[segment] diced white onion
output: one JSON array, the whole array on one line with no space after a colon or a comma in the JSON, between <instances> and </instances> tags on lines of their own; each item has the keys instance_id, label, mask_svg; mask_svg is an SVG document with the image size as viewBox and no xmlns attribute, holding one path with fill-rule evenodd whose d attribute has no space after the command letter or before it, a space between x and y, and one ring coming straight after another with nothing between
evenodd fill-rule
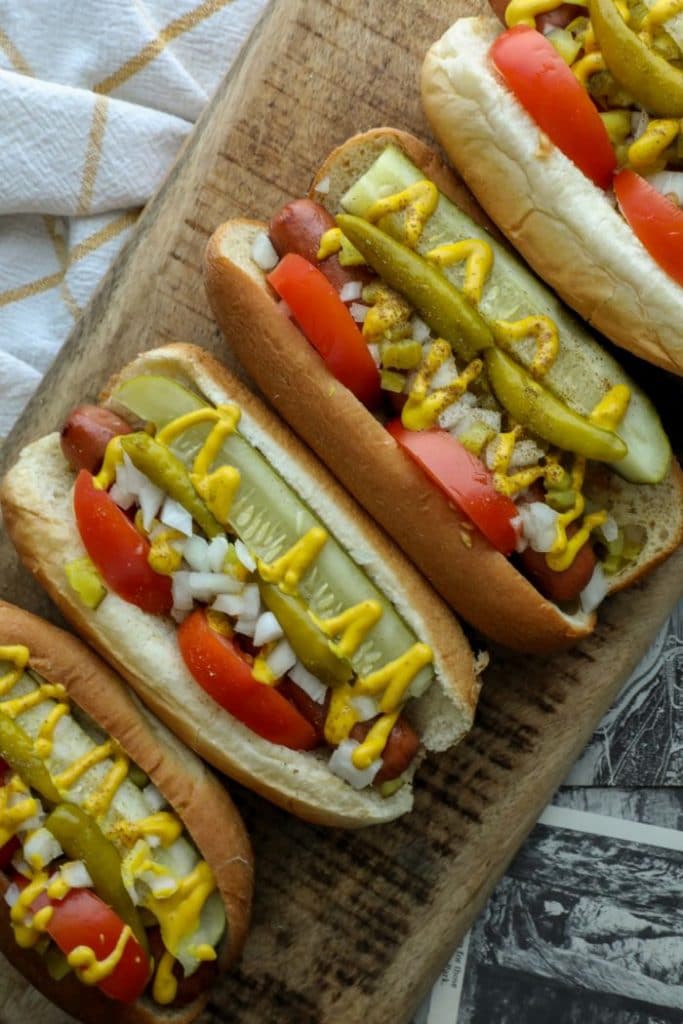
<instances>
[{"instance_id":1,"label":"diced white onion","mask_svg":"<svg viewBox=\"0 0 683 1024\"><path fill-rule=\"evenodd\" d=\"M361 722L367 721L377 716L380 712L377 702L373 697L366 695L360 695L351 698L351 704L357 712Z\"/></svg>"},{"instance_id":2,"label":"diced white onion","mask_svg":"<svg viewBox=\"0 0 683 1024\"><path fill-rule=\"evenodd\" d=\"M360 770L353 764L352 757L353 751L360 745L357 741L348 739L343 741L334 751L329 762L329 767L332 772L347 782L355 789L359 790L371 785L382 764L381 758L375 759L368 768Z\"/></svg>"},{"instance_id":3,"label":"diced white onion","mask_svg":"<svg viewBox=\"0 0 683 1024\"><path fill-rule=\"evenodd\" d=\"M192 517L189 511L183 507L180 503L168 496L167 496L164 501L159 517L162 523L187 537L192 537L193 523Z\"/></svg>"},{"instance_id":4,"label":"diced white onion","mask_svg":"<svg viewBox=\"0 0 683 1024\"><path fill-rule=\"evenodd\" d=\"M68 886L72 889L93 887L93 881L83 861L71 861L61 865L61 875Z\"/></svg>"},{"instance_id":5,"label":"diced white onion","mask_svg":"<svg viewBox=\"0 0 683 1024\"><path fill-rule=\"evenodd\" d=\"M451 354L439 367L430 382L430 388L433 390L449 385L458 375L457 365Z\"/></svg>"},{"instance_id":6,"label":"diced white onion","mask_svg":"<svg viewBox=\"0 0 683 1024\"><path fill-rule=\"evenodd\" d=\"M163 899L171 897L177 892L179 885L178 881L170 875L162 874L161 875L151 870L140 872L138 877L139 881L147 885L154 896L159 899Z\"/></svg>"},{"instance_id":7,"label":"diced white onion","mask_svg":"<svg viewBox=\"0 0 683 1024\"><path fill-rule=\"evenodd\" d=\"M133 504L135 500L135 495L130 492L123 489L117 480L112 485L109 491L110 496L117 506L124 510L129 509Z\"/></svg>"},{"instance_id":8,"label":"diced white onion","mask_svg":"<svg viewBox=\"0 0 683 1024\"><path fill-rule=\"evenodd\" d=\"M224 563L229 547L228 541L225 536L219 535L212 539L208 547L208 558L210 570L214 572L222 572Z\"/></svg>"},{"instance_id":9,"label":"diced white onion","mask_svg":"<svg viewBox=\"0 0 683 1024\"><path fill-rule=\"evenodd\" d=\"M283 677L296 663L297 660L296 655L287 640L283 638L279 641L275 647L268 655L265 660L268 667L276 679Z\"/></svg>"},{"instance_id":10,"label":"diced white onion","mask_svg":"<svg viewBox=\"0 0 683 1024\"><path fill-rule=\"evenodd\" d=\"M340 298L345 302L350 302L361 298L362 292L362 283L359 281L347 281L342 287L340 291Z\"/></svg>"},{"instance_id":11,"label":"diced white onion","mask_svg":"<svg viewBox=\"0 0 683 1024\"><path fill-rule=\"evenodd\" d=\"M256 626L256 619L251 619L244 617L240 617L234 624L234 628L237 633L253 638Z\"/></svg>"},{"instance_id":12,"label":"diced white onion","mask_svg":"<svg viewBox=\"0 0 683 1024\"><path fill-rule=\"evenodd\" d=\"M311 699L320 704L324 703L328 688L300 662L297 662L289 673L290 679L300 687Z\"/></svg>"},{"instance_id":13,"label":"diced white onion","mask_svg":"<svg viewBox=\"0 0 683 1024\"><path fill-rule=\"evenodd\" d=\"M150 528L153 520L157 515L164 499L164 492L135 467L128 455L124 452L124 481L122 485L128 491L135 495L142 511L143 525L146 530ZM120 466L117 470L117 481L119 478Z\"/></svg>"},{"instance_id":14,"label":"diced white onion","mask_svg":"<svg viewBox=\"0 0 683 1024\"><path fill-rule=\"evenodd\" d=\"M648 113L644 110L639 110L631 114L631 132L634 140L639 139L645 131L650 119Z\"/></svg>"},{"instance_id":15,"label":"diced white onion","mask_svg":"<svg viewBox=\"0 0 683 1024\"><path fill-rule=\"evenodd\" d=\"M683 171L663 171L653 174L647 178L648 182L659 192L668 197L675 196L679 205L683 206Z\"/></svg>"},{"instance_id":16,"label":"diced white onion","mask_svg":"<svg viewBox=\"0 0 683 1024\"><path fill-rule=\"evenodd\" d=\"M438 423L441 428L447 430L451 430L459 424L463 417L471 413L472 408L476 405L476 397L472 394L467 392L458 399L445 408L439 416ZM469 416L470 425L472 420L472 415Z\"/></svg>"},{"instance_id":17,"label":"diced white onion","mask_svg":"<svg viewBox=\"0 0 683 1024\"><path fill-rule=\"evenodd\" d=\"M261 609L261 604L259 588L256 583L245 585L242 594L244 601L244 608L243 615L248 618L258 619Z\"/></svg>"},{"instance_id":18,"label":"diced white onion","mask_svg":"<svg viewBox=\"0 0 683 1024\"><path fill-rule=\"evenodd\" d=\"M586 613L590 613L598 607L607 594L609 589L609 582L603 571L602 566L598 563L587 585L581 593L579 599L582 610Z\"/></svg>"},{"instance_id":19,"label":"diced white onion","mask_svg":"<svg viewBox=\"0 0 683 1024\"><path fill-rule=\"evenodd\" d=\"M266 232L260 231L255 235L251 253L253 261L264 271L270 271L277 265L279 258L277 253L269 237Z\"/></svg>"},{"instance_id":20,"label":"diced white onion","mask_svg":"<svg viewBox=\"0 0 683 1024\"><path fill-rule=\"evenodd\" d=\"M321 194L328 194L330 189L330 177L326 176L318 182L315 187L315 191Z\"/></svg>"},{"instance_id":21,"label":"diced white onion","mask_svg":"<svg viewBox=\"0 0 683 1024\"><path fill-rule=\"evenodd\" d=\"M142 790L142 795L152 812L155 813L162 809L166 805L166 800L154 784L150 783Z\"/></svg>"},{"instance_id":22,"label":"diced white onion","mask_svg":"<svg viewBox=\"0 0 683 1024\"><path fill-rule=\"evenodd\" d=\"M521 516L519 514L510 520L510 524L516 532L516 553L522 553L529 546L523 532L523 525Z\"/></svg>"},{"instance_id":23,"label":"diced white onion","mask_svg":"<svg viewBox=\"0 0 683 1024\"><path fill-rule=\"evenodd\" d=\"M188 572L188 583L193 594L198 600L209 601L213 595L222 594L231 594L234 590L235 580L226 574L198 571Z\"/></svg>"},{"instance_id":24,"label":"diced white onion","mask_svg":"<svg viewBox=\"0 0 683 1024\"><path fill-rule=\"evenodd\" d=\"M10 908L14 907L18 900L21 893L21 891L15 883L11 883L4 894L4 899L6 903Z\"/></svg>"},{"instance_id":25,"label":"diced white onion","mask_svg":"<svg viewBox=\"0 0 683 1024\"><path fill-rule=\"evenodd\" d=\"M193 607L193 600L192 591L189 582L190 573L186 571L179 571L172 574L172 598L174 611L190 611Z\"/></svg>"},{"instance_id":26,"label":"diced white onion","mask_svg":"<svg viewBox=\"0 0 683 1024\"><path fill-rule=\"evenodd\" d=\"M283 300L279 300L276 305L277 311L283 316L287 318L291 318L291 309L287 303Z\"/></svg>"},{"instance_id":27,"label":"diced white onion","mask_svg":"<svg viewBox=\"0 0 683 1024\"><path fill-rule=\"evenodd\" d=\"M13 867L17 872L25 877L30 877L31 873L31 869L23 855L23 849L17 850L12 858L11 863Z\"/></svg>"},{"instance_id":28,"label":"diced white onion","mask_svg":"<svg viewBox=\"0 0 683 1024\"><path fill-rule=\"evenodd\" d=\"M185 560L191 568L198 572L205 573L210 572L209 556L208 551L208 544L206 540L198 535L194 535L186 542L183 553Z\"/></svg>"},{"instance_id":29,"label":"diced white onion","mask_svg":"<svg viewBox=\"0 0 683 1024\"><path fill-rule=\"evenodd\" d=\"M255 646L259 647L279 639L283 636L283 630L274 614L269 610L260 615L256 623L254 635L254 642Z\"/></svg>"},{"instance_id":30,"label":"diced white onion","mask_svg":"<svg viewBox=\"0 0 683 1024\"><path fill-rule=\"evenodd\" d=\"M609 543L616 541L619 534L619 528L617 522L612 516L608 516L608 517L601 527L602 534L606 542Z\"/></svg>"},{"instance_id":31,"label":"diced white onion","mask_svg":"<svg viewBox=\"0 0 683 1024\"><path fill-rule=\"evenodd\" d=\"M533 550L539 552L549 552L554 544L557 534L557 525L558 512L543 502L531 502L531 503L519 505L519 512L522 522L525 539Z\"/></svg>"},{"instance_id":32,"label":"diced white onion","mask_svg":"<svg viewBox=\"0 0 683 1024\"><path fill-rule=\"evenodd\" d=\"M370 307L361 303L353 302L349 308L352 318L358 323L363 324L366 318Z\"/></svg>"},{"instance_id":33,"label":"diced white onion","mask_svg":"<svg viewBox=\"0 0 683 1024\"><path fill-rule=\"evenodd\" d=\"M47 829L40 827L24 842L24 855L29 865L35 870L40 870L63 853L61 846L54 836Z\"/></svg>"},{"instance_id":34,"label":"diced white onion","mask_svg":"<svg viewBox=\"0 0 683 1024\"><path fill-rule=\"evenodd\" d=\"M379 344L371 343L367 346L370 354L377 367L381 366L381 361L380 348Z\"/></svg>"},{"instance_id":35,"label":"diced white onion","mask_svg":"<svg viewBox=\"0 0 683 1024\"><path fill-rule=\"evenodd\" d=\"M240 594L221 594L216 599L211 606L213 610L220 612L233 617L237 617L243 614L244 610L244 597Z\"/></svg>"},{"instance_id":36,"label":"diced white onion","mask_svg":"<svg viewBox=\"0 0 683 1024\"><path fill-rule=\"evenodd\" d=\"M416 316L411 319L412 337L419 342L425 342L430 335L430 328L423 320Z\"/></svg>"},{"instance_id":37,"label":"diced white onion","mask_svg":"<svg viewBox=\"0 0 683 1024\"><path fill-rule=\"evenodd\" d=\"M511 469L516 469L536 464L543 457L545 453L535 442L528 438L524 438L515 443L509 465Z\"/></svg>"},{"instance_id":38,"label":"diced white onion","mask_svg":"<svg viewBox=\"0 0 683 1024\"><path fill-rule=\"evenodd\" d=\"M246 546L239 538L235 542L235 553L237 558L244 567L250 572L256 571L256 562Z\"/></svg>"}]
</instances>

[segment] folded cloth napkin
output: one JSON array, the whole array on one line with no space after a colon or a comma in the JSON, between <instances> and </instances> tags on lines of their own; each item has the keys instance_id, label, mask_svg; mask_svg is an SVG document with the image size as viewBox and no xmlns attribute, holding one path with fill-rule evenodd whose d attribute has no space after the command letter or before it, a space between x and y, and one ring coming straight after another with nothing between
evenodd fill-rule
<instances>
[{"instance_id":1,"label":"folded cloth napkin","mask_svg":"<svg viewBox=\"0 0 683 1024\"><path fill-rule=\"evenodd\" d=\"M266 4L265 0L25 0L0 0L0 257L0 440L8 432L131 230L142 207L160 183L198 115Z\"/></svg>"}]
</instances>

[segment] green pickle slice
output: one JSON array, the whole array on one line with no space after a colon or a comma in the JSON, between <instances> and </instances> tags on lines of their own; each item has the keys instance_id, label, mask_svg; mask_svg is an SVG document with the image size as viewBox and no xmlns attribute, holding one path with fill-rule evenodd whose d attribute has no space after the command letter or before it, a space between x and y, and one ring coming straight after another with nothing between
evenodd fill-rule
<instances>
[{"instance_id":1,"label":"green pickle slice","mask_svg":"<svg viewBox=\"0 0 683 1024\"><path fill-rule=\"evenodd\" d=\"M613 464L614 470L627 480L636 483L658 483L667 475L671 459L671 448L656 411L648 398L610 355L604 351L587 330L522 263L441 193L436 210L427 222L417 246L417 252L423 254L443 243L475 238L486 240L494 251L493 266L478 307L481 314L488 319L517 320L534 315L548 316L556 323L561 338L558 358L544 378L543 384L575 412L586 417L613 386L625 383L632 392L627 411L616 432L627 446L628 454ZM346 212L362 218L377 199L401 191L425 176L397 147L388 146L371 166L342 197L341 204ZM515 344L515 359L528 369L535 355L533 338ZM462 284L463 267L453 266L443 269L444 275L459 288ZM392 217L382 219L382 229L392 231ZM396 232L400 237L399 221L394 221Z\"/></svg>"},{"instance_id":2,"label":"green pickle slice","mask_svg":"<svg viewBox=\"0 0 683 1024\"><path fill-rule=\"evenodd\" d=\"M235 466L240 472L240 482L230 513L229 526L255 555L268 562L275 560L292 546L310 529L321 525L313 511L289 486L260 451L236 430L225 441L215 465L225 464ZM299 596L316 616L324 619L365 600L379 601L383 614L350 660L355 673L363 675L399 656L416 641L416 637L391 604L328 530L328 538L314 564L301 580ZM121 383L114 393L115 400L141 419L154 424L158 430L182 415L206 407L209 403L170 377L145 375L131 378ZM172 451L189 469L213 426L207 421L188 428L171 444ZM428 665L414 679L409 692L416 697L427 688L434 674Z\"/></svg>"}]
</instances>

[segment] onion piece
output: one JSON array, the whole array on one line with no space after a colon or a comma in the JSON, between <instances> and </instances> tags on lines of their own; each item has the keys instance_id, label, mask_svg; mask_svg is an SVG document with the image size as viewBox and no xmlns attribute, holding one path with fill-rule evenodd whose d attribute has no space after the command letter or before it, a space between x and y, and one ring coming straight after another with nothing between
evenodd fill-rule
<instances>
[{"instance_id":1,"label":"onion piece","mask_svg":"<svg viewBox=\"0 0 683 1024\"><path fill-rule=\"evenodd\" d=\"M259 231L255 236L252 244L251 255L254 262L264 271L269 271L275 268L279 261L279 257L267 233L263 231Z\"/></svg>"},{"instance_id":2,"label":"onion piece","mask_svg":"<svg viewBox=\"0 0 683 1024\"><path fill-rule=\"evenodd\" d=\"M430 328L423 320L416 316L413 316L411 320L412 336L417 341L422 342L426 341L430 336Z\"/></svg>"},{"instance_id":3,"label":"onion piece","mask_svg":"<svg viewBox=\"0 0 683 1024\"><path fill-rule=\"evenodd\" d=\"M244 608L243 615L248 618L258 619L261 611L261 602L259 588L257 584L247 584L244 588L242 594L244 601Z\"/></svg>"},{"instance_id":4,"label":"onion piece","mask_svg":"<svg viewBox=\"0 0 683 1024\"><path fill-rule=\"evenodd\" d=\"M675 198L679 206L683 206L683 171L661 171L647 177L646 179L652 187L665 196Z\"/></svg>"},{"instance_id":5,"label":"onion piece","mask_svg":"<svg viewBox=\"0 0 683 1024\"><path fill-rule=\"evenodd\" d=\"M244 614L244 597L240 594L221 594L216 599L211 606L212 610L221 612L232 617L238 617Z\"/></svg>"},{"instance_id":6,"label":"onion piece","mask_svg":"<svg viewBox=\"0 0 683 1024\"><path fill-rule=\"evenodd\" d=\"M362 285L360 281L356 280L346 282L342 287L340 291L340 298L345 302L350 302L361 298L362 292Z\"/></svg>"},{"instance_id":7,"label":"onion piece","mask_svg":"<svg viewBox=\"0 0 683 1024\"><path fill-rule=\"evenodd\" d=\"M16 883L11 883L8 887L4 894L4 900L10 908L14 907L18 900L21 893L21 891Z\"/></svg>"},{"instance_id":8,"label":"onion piece","mask_svg":"<svg viewBox=\"0 0 683 1024\"><path fill-rule=\"evenodd\" d=\"M142 791L142 795L152 812L156 813L164 807L167 801L153 783L149 783Z\"/></svg>"},{"instance_id":9,"label":"onion piece","mask_svg":"<svg viewBox=\"0 0 683 1024\"><path fill-rule=\"evenodd\" d=\"M366 695L360 695L351 698L351 704L358 714L360 722L364 722L376 717L380 712L377 701L373 697Z\"/></svg>"},{"instance_id":10,"label":"onion piece","mask_svg":"<svg viewBox=\"0 0 683 1024\"><path fill-rule=\"evenodd\" d=\"M254 572L256 569L256 561L246 546L240 538L235 541L235 553L237 558L244 567L250 572Z\"/></svg>"},{"instance_id":11,"label":"onion piece","mask_svg":"<svg viewBox=\"0 0 683 1024\"><path fill-rule=\"evenodd\" d=\"M229 549L229 544L226 537L219 535L212 539L208 546L208 558L210 571L219 572L223 571L225 559Z\"/></svg>"},{"instance_id":12,"label":"onion piece","mask_svg":"<svg viewBox=\"0 0 683 1024\"><path fill-rule=\"evenodd\" d=\"M92 888L94 884L83 860L65 862L61 867L60 872L62 877L70 889L85 888Z\"/></svg>"},{"instance_id":13,"label":"onion piece","mask_svg":"<svg viewBox=\"0 0 683 1024\"><path fill-rule=\"evenodd\" d=\"M286 675L291 668L293 668L297 661L296 655L287 640L283 638L277 644L273 650L269 653L265 659L267 665L275 679L279 679Z\"/></svg>"},{"instance_id":14,"label":"onion piece","mask_svg":"<svg viewBox=\"0 0 683 1024\"><path fill-rule=\"evenodd\" d=\"M183 553L185 560L191 568L198 572L205 573L210 572L208 545L207 541L203 538L197 535L192 535L185 545Z\"/></svg>"},{"instance_id":15,"label":"onion piece","mask_svg":"<svg viewBox=\"0 0 683 1024\"><path fill-rule=\"evenodd\" d=\"M593 611L598 607L609 591L609 582L600 564L597 564L595 569L588 583L579 596L580 606L585 613L589 613Z\"/></svg>"},{"instance_id":16,"label":"onion piece","mask_svg":"<svg viewBox=\"0 0 683 1024\"><path fill-rule=\"evenodd\" d=\"M352 317L356 323L361 324L365 322L370 307L360 303L354 302L348 307Z\"/></svg>"},{"instance_id":17,"label":"onion piece","mask_svg":"<svg viewBox=\"0 0 683 1024\"><path fill-rule=\"evenodd\" d=\"M167 495L164 501L159 517L162 523L187 537L191 538L193 530L193 521L190 512L174 499Z\"/></svg>"},{"instance_id":18,"label":"onion piece","mask_svg":"<svg viewBox=\"0 0 683 1024\"><path fill-rule=\"evenodd\" d=\"M284 634L281 626L274 614L269 610L260 615L256 623L254 635L254 643L256 647L260 647L266 644L281 639Z\"/></svg>"},{"instance_id":19,"label":"onion piece","mask_svg":"<svg viewBox=\"0 0 683 1024\"><path fill-rule=\"evenodd\" d=\"M525 538L532 550L545 553L549 552L555 542L557 534L557 521L559 513L543 502L532 502L518 506L519 515L521 519Z\"/></svg>"},{"instance_id":20,"label":"onion piece","mask_svg":"<svg viewBox=\"0 0 683 1024\"><path fill-rule=\"evenodd\" d=\"M190 573L186 571L177 571L171 575L172 583L172 598L174 611L189 611L194 607L192 592L189 582L189 577Z\"/></svg>"},{"instance_id":21,"label":"onion piece","mask_svg":"<svg viewBox=\"0 0 683 1024\"><path fill-rule=\"evenodd\" d=\"M617 540L619 533L619 528L615 518L609 515L600 528L603 537L606 543L611 543Z\"/></svg>"},{"instance_id":22,"label":"onion piece","mask_svg":"<svg viewBox=\"0 0 683 1024\"><path fill-rule=\"evenodd\" d=\"M53 835L47 829L40 827L30 835L24 843L23 850L25 859L34 870L41 870L52 861L63 854L62 847Z\"/></svg>"},{"instance_id":23,"label":"onion piece","mask_svg":"<svg viewBox=\"0 0 683 1024\"><path fill-rule=\"evenodd\" d=\"M328 689L323 683L304 666L301 662L297 661L293 668L289 671L289 678L306 693L311 699L320 704L324 703Z\"/></svg>"},{"instance_id":24,"label":"onion piece","mask_svg":"<svg viewBox=\"0 0 683 1024\"><path fill-rule=\"evenodd\" d=\"M360 770L353 764L352 757L353 752L360 745L356 740L346 739L334 751L329 761L329 768L333 773L347 782L355 789L360 790L372 784L382 765L381 758L375 759L368 768Z\"/></svg>"},{"instance_id":25,"label":"onion piece","mask_svg":"<svg viewBox=\"0 0 683 1024\"><path fill-rule=\"evenodd\" d=\"M237 633L253 638L256 626L256 619L247 618L242 616L238 618L234 624L234 628Z\"/></svg>"},{"instance_id":26,"label":"onion piece","mask_svg":"<svg viewBox=\"0 0 683 1024\"><path fill-rule=\"evenodd\" d=\"M330 189L330 179L329 175L319 181L315 187L315 192L322 194L328 194Z\"/></svg>"}]
</instances>

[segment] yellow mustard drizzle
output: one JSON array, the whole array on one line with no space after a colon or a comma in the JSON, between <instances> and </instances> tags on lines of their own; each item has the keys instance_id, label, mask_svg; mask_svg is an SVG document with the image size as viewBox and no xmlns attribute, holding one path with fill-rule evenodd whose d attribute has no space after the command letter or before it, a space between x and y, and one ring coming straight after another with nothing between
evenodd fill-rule
<instances>
[{"instance_id":1,"label":"yellow mustard drizzle","mask_svg":"<svg viewBox=\"0 0 683 1024\"><path fill-rule=\"evenodd\" d=\"M463 395L469 386L483 371L483 361L477 358L471 361L464 370L446 385L430 392L430 385L437 372L451 355L450 345L442 338L433 342L418 371L402 412L402 422L407 429L416 430L427 429L435 424L440 414L451 404Z\"/></svg>"},{"instance_id":2,"label":"yellow mustard drizzle","mask_svg":"<svg viewBox=\"0 0 683 1024\"><path fill-rule=\"evenodd\" d=\"M264 581L278 584L283 592L292 595L297 593L300 580L317 558L328 538L327 530L317 526L311 528L282 555L270 564L259 558L257 562L258 571Z\"/></svg>"},{"instance_id":3,"label":"yellow mustard drizzle","mask_svg":"<svg viewBox=\"0 0 683 1024\"><path fill-rule=\"evenodd\" d=\"M572 64L571 69L576 78L583 87L587 89L588 80L596 73L606 70L606 66L604 58L600 51L596 50L586 54Z\"/></svg>"},{"instance_id":4,"label":"yellow mustard drizzle","mask_svg":"<svg viewBox=\"0 0 683 1024\"><path fill-rule=\"evenodd\" d=\"M644 171L655 167L657 162L664 152L678 136L681 131L681 121L673 119L653 119L648 124L642 135L628 147L628 161L632 168L639 171Z\"/></svg>"},{"instance_id":5,"label":"yellow mustard drizzle","mask_svg":"<svg viewBox=\"0 0 683 1024\"><path fill-rule=\"evenodd\" d=\"M0 646L0 662L8 662L16 666L7 672L0 679L0 696L3 696L11 690L21 678L28 663L30 654L29 650L26 646L20 645L12 645L8 646Z\"/></svg>"},{"instance_id":6,"label":"yellow mustard drizzle","mask_svg":"<svg viewBox=\"0 0 683 1024\"><path fill-rule=\"evenodd\" d=\"M363 294L363 300L371 304L363 323L362 332L364 337L368 343L375 342L387 337L395 337L399 334L406 336L410 333L410 324L411 308L408 302L398 293L384 284L374 283L365 288Z\"/></svg>"},{"instance_id":7,"label":"yellow mustard drizzle","mask_svg":"<svg viewBox=\"0 0 683 1024\"><path fill-rule=\"evenodd\" d=\"M404 212L405 216L403 227L403 242L413 249L418 243L426 222L435 210L439 199L438 188L433 182L423 179L392 195L378 199L372 204L366 213L366 219L374 224L387 215Z\"/></svg>"},{"instance_id":8,"label":"yellow mustard drizzle","mask_svg":"<svg viewBox=\"0 0 683 1024\"><path fill-rule=\"evenodd\" d=\"M361 770L368 768L381 754L388 740L390 734L400 715L400 708L391 713L381 715L371 727L365 739L352 753L351 759L355 767Z\"/></svg>"},{"instance_id":9,"label":"yellow mustard drizzle","mask_svg":"<svg viewBox=\"0 0 683 1024\"><path fill-rule=\"evenodd\" d=\"M215 884L210 868L203 860L183 879L176 881L167 868L151 859L149 846L142 841L142 857L137 858L132 876L145 870L169 876L170 888L169 896L146 897L145 904L160 921L163 916L166 933L172 936L175 951L183 938L198 928L202 909ZM52 779L58 790L67 791L90 769L113 756L113 763L98 786L84 803L84 809L95 818L104 818L118 789L128 774L129 763L116 742L110 739L88 751ZM19 895L9 914L16 940L22 948L33 947L47 927L54 910L51 906L42 908L27 921L31 905L44 891L51 899L62 900L71 889L61 873L50 880L46 871L38 869ZM51 754L56 725L70 710L63 685L34 681L35 689L20 698L1 700L0 711L13 717L49 699L59 701L48 713L41 725L34 743L35 754L43 761ZM29 787L14 773L0 790L0 847L12 838L22 824L36 815L41 808L39 801L30 795ZM158 812L136 822L120 821L109 830L109 835L132 843L144 836L155 836L165 848L177 840L184 830L180 820L169 812ZM120 960L131 932L126 925L112 954L98 962L93 950L80 946L69 955L69 962L86 984L97 984L112 972ZM29 649L23 645L0 645L0 662L10 662L14 667L0 678L0 697L5 698L23 677L30 658ZM198 944L197 960L215 959L215 950L207 944ZM14 794L23 794L26 798L9 807L9 798Z\"/></svg>"},{"instance_id":10,"label":"yellow mustard drizzle","mask_svg":"<svg viewBox=\"0 0 683 1024\"><path fill-rule=\"evenodd\" d=\"M652 7L641 23L639 35L647 45L652 45L653 39L653 30L660 28L670 19L674 17L683 11L683 0L659 0Z\"/></svg>"},{"instance_id":11,"label":"yellow mustard drizzle","mask_svg":"<svg viewBox=\"0 0 683 1024\"><path fill-rule=\"evenodd\" d=\"M163 847L169 847L182 833L182 824L176 816L167 812L161 811L133 822L123 821L119 822L110 830L110 834L114 835L127 845L132 845L139 839L149 836L153 836L159 839Z\"/></svg>"},{"instance_id":12,"label":"yellow mustard drizzle","mask_svg":"<svg viewBox=\"0 0 683 1024\"><path fill-rule=\"evenodd\" d=\"M173 545L173 541L185 539L182 534L173 529L160 531L151 541L150 548L147 561L151 568L159 574L170 575L178 569L182 562L182 553Z\"/></svg>"},{"instance_id":13,"label":"yellow mustard drizzle","mask_svg":"<svg viewBox=\"0 0 683 1024\"><path fill-rule=\"evenodd\" d=\"M531 337L535 339L536 349L534 357L529 368L531 375L536 379L541 379L555 363L559 350L559 337L557 327L553 320L543 315L535 315L513 322L498 320L492 323L493 333L501 348L510 352L515 342Z\"/></svg>"},{"instance_id":14,"label":"yellow mustard drizzle","mask_svg":"<svg viewBox=\"0 0 683 1024\"><path fill-rule=\"evenodd\" d=\"M343 658L350 658L360 646L368 633L381 617L382 609L380 603L374 600L365 600L343 611L337 615L326 619L320 619L311 612L309 614L316 625L329 638L339 637L338 641L330 644L332 651Z\"/></svg>"},{"instance_id":15,"label":"yellow mustard drizzle","mask_svg":"<svg viewBox=\"0 0 683 1024\"><path fill-rule=\"evenodd\" d=\"M577 495L575 505L568 511L559 515L557 521L557 536L552 548L546 557L547 564L555 571L563 571L571 565L580 549L587 541L592 530L607 521L607 512L603 510L586 516L582 524L570 540L566 532L567 527L584 513L585 500L581 490L583 485L586 461L584 457L575 456L574 463L571 474L573 487Z\"/></svg>"},{"instance_id":16,"label":"yellow mustard drizzle","mask_svg":"<svg viewBox=\"0 0 683 1024\"><path fill-rule=\"evenodd\" d=\"M381 693L380 708L383 712L391 713L397 709L405 698L406 693L414 677L422 668L431 663L432 657L432 649L422 642L417 642L397 658L364 677L359 678L356 685L356 694L376 695Z\"/></svg>"},{"instance_id":17,"label":"yellow mustard drizzle","mask_svg":"<svg viewBox=\"0 0 683 1024\"><path fill-rule=\"evenodd\" d=\"M448 267L465 260L465 275L462 289L463 294L476 306L481 299L484 286L493 266L493 250L489 243L482 239L473 238L463 240L453 243L446 243L438 246L426 253L426 258L440 267Z\"/></svg>"},{"instance_id":18,"label":"yellow mustard drizzle","mask_svg":"<svg viewBox=\"0 0 683 1024\"><path fill-rule=\"evenodd\" d=\"M515 445L521 437L523 432L520 426L516 425L512 430L498 434L495 440L492 461L493 482L496 490L512 498L536 481L546 476L547 467L537 465L521 469L513 473L509 473L509 467Z\"/></svg>"},{"instance_id":19,"label":"yellow mustard drizzle","mask_svg":"<svg viewBox=\"0 0 683 1024\"><path fill-rule=\"evenodd\" d=\"M346 739L359 718L359 714L350 701L359 693L350 682L342 685L332 688L330 704L324 727L325 737L329 745L336 746Z\"/></svg>"},{"instance_id":20,"label":"yellow mustard drizzle","mask_svg":"<svg viewBox=\"0 0 683 1024\"><path fill-rule=\"evenodd\" d=\"M595 425L608 430L616 430L626 413L631 397L631 390L627 385L621 384L611 388L597 404L588 416L589 421Z\"/></svg>"},{"instance_id":21,"label":"yellow mustard drizzle","mask_svg":"<svg viewBox=\"0 0 683 1024\"><path fill-rule=\"evenodd\" d=\"M365 261L362 255L343 234L340 228L334 227L327 230L321 237L316 259L322 261L332 255L339 253L339 263L343 266L355 266L364 265Z\"/></svg>"},{"instance_id":22,"label":"yellow mustard drizzle","mask_svg":"<svg viewBox=\"0 0 683 1024\"><path fill-rule=\"evenodd\" d=\"M535 29L535 19L538 15L555 10L560 6L559 0L511 0L505 10L505 22L509 28L519 24L523 24ZM580 0L578 5L585 6Z\"/></svg>"},{"instance_id":23,"label":"yellow mustard drizzle","mask_svg":"<svg viewBox=\"0 0 683 1024\"><path fill-rule=\"evenodd\" d=\"M0 788L0 846L4 846L16 833L21 825L36 815L39 809L39 805L37 800L29 796L29 790L17 776L12 776L9 782ZM27 798L9 807L9 796L23 793Z\"/></svg>"},{"instance_id":24,"label":"yellow mustard drizzle","mask_svg":"<svg viewBox=\"0 0 683 1024\"><path fill-rule=\"evenodd\" d=\"M123 437L116 435L108 443L105 450L105 455L102 466L98 474L94 476L93 481L94 486L99 489L108 490L115 480L117 467L124 463L124 455L121 442Z\"/></svg>"},{"instance_id":25,"label":"yellow mustard drizzle","mask_svg":"<svg viewBox=\"0 0 683 1024\"><path fill-rule=\"evenodd\" d=\"M161 957L156 971L153 986L153 997L156 1002L161 1005L169 1005L175 998L177 993L178 983L173 971L175 959L171 953L165 951Z\"/></svg>"},{"instance_id":26,"label":"yellow mustard drizzle","mask_svg":"<svg viewBox=\"0 0 683 1024\"><path fill-rule=\"evenodd\" d=\"M81 981L88 985L96 985L111 975L121 961L128 942L132 935L130 927L126 924L121 932L114 948L109 955L102 960L98 960L94 951L88 946L78 946L68 954L67 961L70 967L76 971Z\"/></svg>"},{"instance_id":27,"label":"yellow mustard drizzle","mask_svg":"<svg viewBox=\"0 0 683 1024\"><path fill-rule=\"evenodd\" d=\"M210 868L205 861L200 861L190 873L180 883L175 893L163 899L150 895L146 901L146 905L159 921L162 936L166 949L175 955L184 936L190 934L199 927L200 916L205 903L215 887L215 881Z\"/></svg>"}]
</instances>

